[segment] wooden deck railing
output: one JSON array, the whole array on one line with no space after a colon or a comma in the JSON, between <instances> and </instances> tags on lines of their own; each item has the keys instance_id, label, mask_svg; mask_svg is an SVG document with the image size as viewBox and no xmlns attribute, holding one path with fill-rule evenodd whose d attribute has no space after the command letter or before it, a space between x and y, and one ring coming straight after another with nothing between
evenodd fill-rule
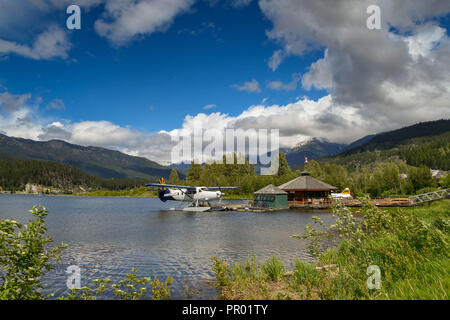
<instances>
[{"instance_id":1,"label":"wooden deck railing","mask_svg":"<svg viewBox=\"0 0 450 320\"><path fill-rule=\"evenodd\" d=\"M353 199L335 199L322 198L318 199L300 199L296 200L288 201L288 207L309 208L330 208L334 204L339 204L343 206L350 207L358 207L362 206L361 200ZM386 207L403 207L412 206L413 202L408 198L373 198L368 201L370 201L377 206Z\"/></svg>"}]
</instances>

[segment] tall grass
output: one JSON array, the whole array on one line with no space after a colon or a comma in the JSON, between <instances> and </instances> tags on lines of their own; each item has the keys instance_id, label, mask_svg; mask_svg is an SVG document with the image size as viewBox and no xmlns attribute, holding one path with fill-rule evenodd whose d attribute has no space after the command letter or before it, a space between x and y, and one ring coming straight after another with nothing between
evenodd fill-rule
<instances>
[{"instance_id":1,"label":"tall grass","mask_svg":"<svg viewBox=\"0 0 450 320\"><path fill-rule=\"evenodd\" d=\"M309 246L310 253L316 256L316 262L312 264L296 261L294 271L286 274L282 266L275 257L255 269L261 270L262 275L256 276L246 273L246 277L231 276L227 285L219 286L225 293L224 297L230 299L245 296L245 290L253 290L252 295L261 298L338 299L448 299L450 288L450 250L449 246L450 224L450 199L424 207L409 209L382 209L366 203L364 207L356 211L345 208L335 208L336 224L327 228L319 218L313 219L325 232L316 230L313 226L307 226L305 234L297 237L307 239L311 242ZM381 289L369 289L367 282L369 276L367 268L373 264L381 269ZM282 289L275 295L263 294L266 287ZM329 242L334 236L335 244L334 248L329 248L322 243ZM232 274L242 274L240 267L234 266ZM246 284L252 282L252 286L244 285L244 278ZM255 288L262 288L258 292Z\"/></svg>"}]
</instances>

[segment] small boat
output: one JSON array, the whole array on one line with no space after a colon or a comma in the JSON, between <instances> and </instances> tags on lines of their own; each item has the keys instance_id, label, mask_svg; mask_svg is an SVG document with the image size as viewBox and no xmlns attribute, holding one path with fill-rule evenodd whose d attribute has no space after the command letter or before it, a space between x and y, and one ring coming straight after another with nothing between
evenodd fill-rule
<instances>
[{"instance_id":1,"label":"small boat","mask_svg":"<svg viewBox=\"0 0 450 320\"><path fill-rule=\"evenodd\" d=\"M345 188L341 193L331 193L331 197L335 199L353 199L349 188Z\"/></svg>"}]
</instances>

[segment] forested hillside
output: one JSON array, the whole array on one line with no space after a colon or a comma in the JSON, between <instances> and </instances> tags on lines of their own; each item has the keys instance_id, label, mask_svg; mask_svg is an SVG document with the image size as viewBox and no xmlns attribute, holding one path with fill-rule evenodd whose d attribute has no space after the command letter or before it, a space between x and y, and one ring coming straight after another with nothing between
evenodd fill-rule
<instances>
[{"instance_id":1,"label":"forested hillside","mask_svg":"<svg viewBox=\"0 0 450 320\"><path fill-rule=\"evenodd\" d=\"M350 169L358 168L376 162L398 160L404 160L408 165L417 166L425 165L430 168L442 170L446 171L450 170L450 130L446 133L434 136L429 136L405 140L402 144L389 149L377 149L351 153L349 154L345 153L332 157L319 159L319 163L333 163L342 165ZM299 165L297 168L303 167Z\"/></svg>"},{"instance_id":2,"label":"forested hillside","mask_svg":"<svg viewBox=\"0 0 450 320\"><path fill-rule=\"evenodd\" d=\"M70 193L85 190L97 189L120 190L141 186L149 180L145 179L106 179L87 174L79 169L72 166L62 164L48 161L8 159L0 159L0 186L1 190L14 191L24 191L27 184L32 184L59 190L64 193Z\"/></svg>"},{"instance_id":3,"label":"forested hillside","mask_svg":"<svg viewBox=\"0 0 450 320\"><path fill-rule=\"evenodd\" d=\"M135 157L117 151L96 147L87 147L71 144L63 141L53 140L44 142L10 137L0 134L0 153L16 159L31 160L41 160L57 162L73 166L78 168L87 173L99 176L105 178L135 178L156 179L160 177L168 178L171 169L155 162L142 157Z\"/></svg>"},{"instance_id":4,"label":"forested hillside","mask_svg":"<svg viewBox=\"0 0 450 320\"><path fill-rule=\"evenodd\" d=\"M348 155L366 151L383 150L391 149L395 147L399 147L409 143L416 138L424 138L441 135L450 131L450 120L439 120L435 121L424 122L406 127L400 129L378 134L374 136L367 142L355 148L348 149L340 155Z\"/></svg>"}]
</instances>

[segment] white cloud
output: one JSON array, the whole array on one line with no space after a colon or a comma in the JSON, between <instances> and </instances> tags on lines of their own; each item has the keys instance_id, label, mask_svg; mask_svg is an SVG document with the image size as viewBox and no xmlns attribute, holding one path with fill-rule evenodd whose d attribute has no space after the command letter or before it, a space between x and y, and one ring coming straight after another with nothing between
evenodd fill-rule
<instances>
[{"instance_id":1,"label":"white cloud","mask_svg":"<svg viewBox=\"0 0 450 320\"><path fill-rule=\"evenodd\" d=\"M66 33L61 29L57 27L51 27L37 36L32 46L17 43L17 42L0 39L0 55L4 55L15 54L37 60L49 60L55 58L68 58L68 52L72 46L67 37Z\"/></svg>"},{"instance_id":2,"label":"white cloud","mask_svg":"<svg viewBox=\"0 0 450 320\"><path fill-rule=\"evenodd\" d=\"M27 93L27 94L18 95L9 93L10 92L5 91L0 93L0 108L2 112L7 113L18 110L31 98L31 94Z\"/></svg>"},{"instance_id":3,"label":"white cloud","mask_svg":"<svg viewBox=\"0 0 450 320\"><path fill-rule=\"evenodd\" d=\"M139 36L148 35L158 31L163 31L167 29L173 21L177 15L188 10L195 0L144 0L138 1L128 0L124 1L110 0L105 3L105 10L104 17L96 21L95 28L98 34L108 39L115 45L119 46L124 45Z\"/></svg>"},{"instance_id":4,"label":"white cloud","mask_svg":"<svg viewBox=\"0 0 450 320\"><path fill-rule=\"evenodd\" d=\"M67 109L64 103L61 99L54 99L47 104L46 109L63 110Z\"/></svg>"},{"instance_id":5,"label":"white cloud","mask_svg":"<svg viewBox=\"0 0 450 320\"><path fill-rule=\"evenodd\" d=\"M216 106L215 104L209 104L207 105L206 105L202 108L205 110L209 110L217 107Z\"/></svg>"},{"instance_id":6,"label":"white cloud","mask_svg":"<svg viewBox=\"0 0 450 320\"><path fill-rule=\"evenodd\" d=\"M249 4L253 1L251 0L232 0L232 6L236 8L247 7L245 6L251 5Z\"/></svg>"},{"instance_id":7,"label":"white cloud","mask_svg":"<svg viewBox=\"0 0 450 320\"><path fill-rule=\"evenodd\" d=\"M416 61L420 56L424 57L428 57L432 50L436 48L440 43L441 40L445 38L446 34L446 30L438 26L430 24L425 26L421 26L415 34L411 36L404 38L408 45L409 52Z\"/></svg>"},{"instance_id":8,"label":"white cloud","mask_svg":"<svg viewBox=\"0 0 450 320\"><path fill-rule=\"evenodd\" d=\"M269 60L269 66L272 71L275 71L282 62L284 59L286 55L284 51L282 50L276 50L273 54Z\"/></svg>"},{"instance_id":9,"label":"white cloud","mask_svg":"<svg viewBox=\"0 0 450 320\"><path fill-rule=\"evenodd\" d=\"M302 77L302 85L307 89L315 88L328 90L331 98L330 111L342 106L354 109L356 114L361 118L361 123L372 123L371 128L386 130L412 124L416 122L450 116L450 109L445 101L450 101L450 41L444 29L438 26L436 20L429 22L433 18L448 15L450 11L450 1L427 1L416 0L404 1L374 0L344 0L340 1L322 0L313 1L305 0L260 0L258 5L274 26L267 33L268 37L280 45L281 49L268 64L272 69L276 68L284 54L301 56L312 50L324 50L324 57L311 64L308 72ZM370 30L366 28L367 7L373 4L380 5L382 16L382 30ZM326 121L333 122L339 119L340 114L331 112L316 120L322 121L325 129Z\"/></svg>"},{"instance_id":10,"label":"white cloud","mask_svg":"<svg viewBox=\"0 0 450 320\"><path fill-rule=\"evenodd\" d=\"M261 92L260 85L258 81L254 79L251 80L253 81L246 82L245 81L243 85L235 84L233 84L232 87L239 91L243 91L255 93L259 93Z\"/></svg>"},{"instance_id":11,"label":"white cloud","mask_svg":"<svg viewBox=\"0 0 450 320\"><path fill-rule=\"evenodd\" d=\"M107 121L84 121L76 123L70 125L68 129L69 129L72 135L70 141L77 144L108 147L115 147L120 146L124 147L134 145L137 133L128 128L124 128Z\"/></svg>"},{"instance_id":12,"label":"white cloud","mask_svg":"<svg viewBox=\"0 0 450 320\"><path fill-rule=\"evenodd\" d=\"M274 90L278 90L291 91L296 89L297 88L297 84L300 80L301 78L300 74L293 74L291 82L286 84L280 81L272 81L268 83L267 87Z\"/></svg>"},{"instance_id":13,"label":"white cloud","mask_svg":"<svg viewBox=\"0 0 450 320\"><path fill-rule=\"evenodd\" d=\"M54 26L64 24L59 20L55 20L55 13L62 11L69 5L74 3L70 0L30 0L14 1L10 0L1 5L0 16L0 60L11 54L15 54L28 58L38 60L48 60L56 58L66 59L72 46L68 38L68 31ZM82 8L82 12L86 12L92 8L97 7L104 9L99 18L95 22L95 29L99 35L106 38L115 46L126 45L132 41L159 31L165 31L179 14L186 12L190 9L195 0L81 0L76 3ZM214 25L208 24L207 28L214 28Z\"/></svg>"}]
</instances>

